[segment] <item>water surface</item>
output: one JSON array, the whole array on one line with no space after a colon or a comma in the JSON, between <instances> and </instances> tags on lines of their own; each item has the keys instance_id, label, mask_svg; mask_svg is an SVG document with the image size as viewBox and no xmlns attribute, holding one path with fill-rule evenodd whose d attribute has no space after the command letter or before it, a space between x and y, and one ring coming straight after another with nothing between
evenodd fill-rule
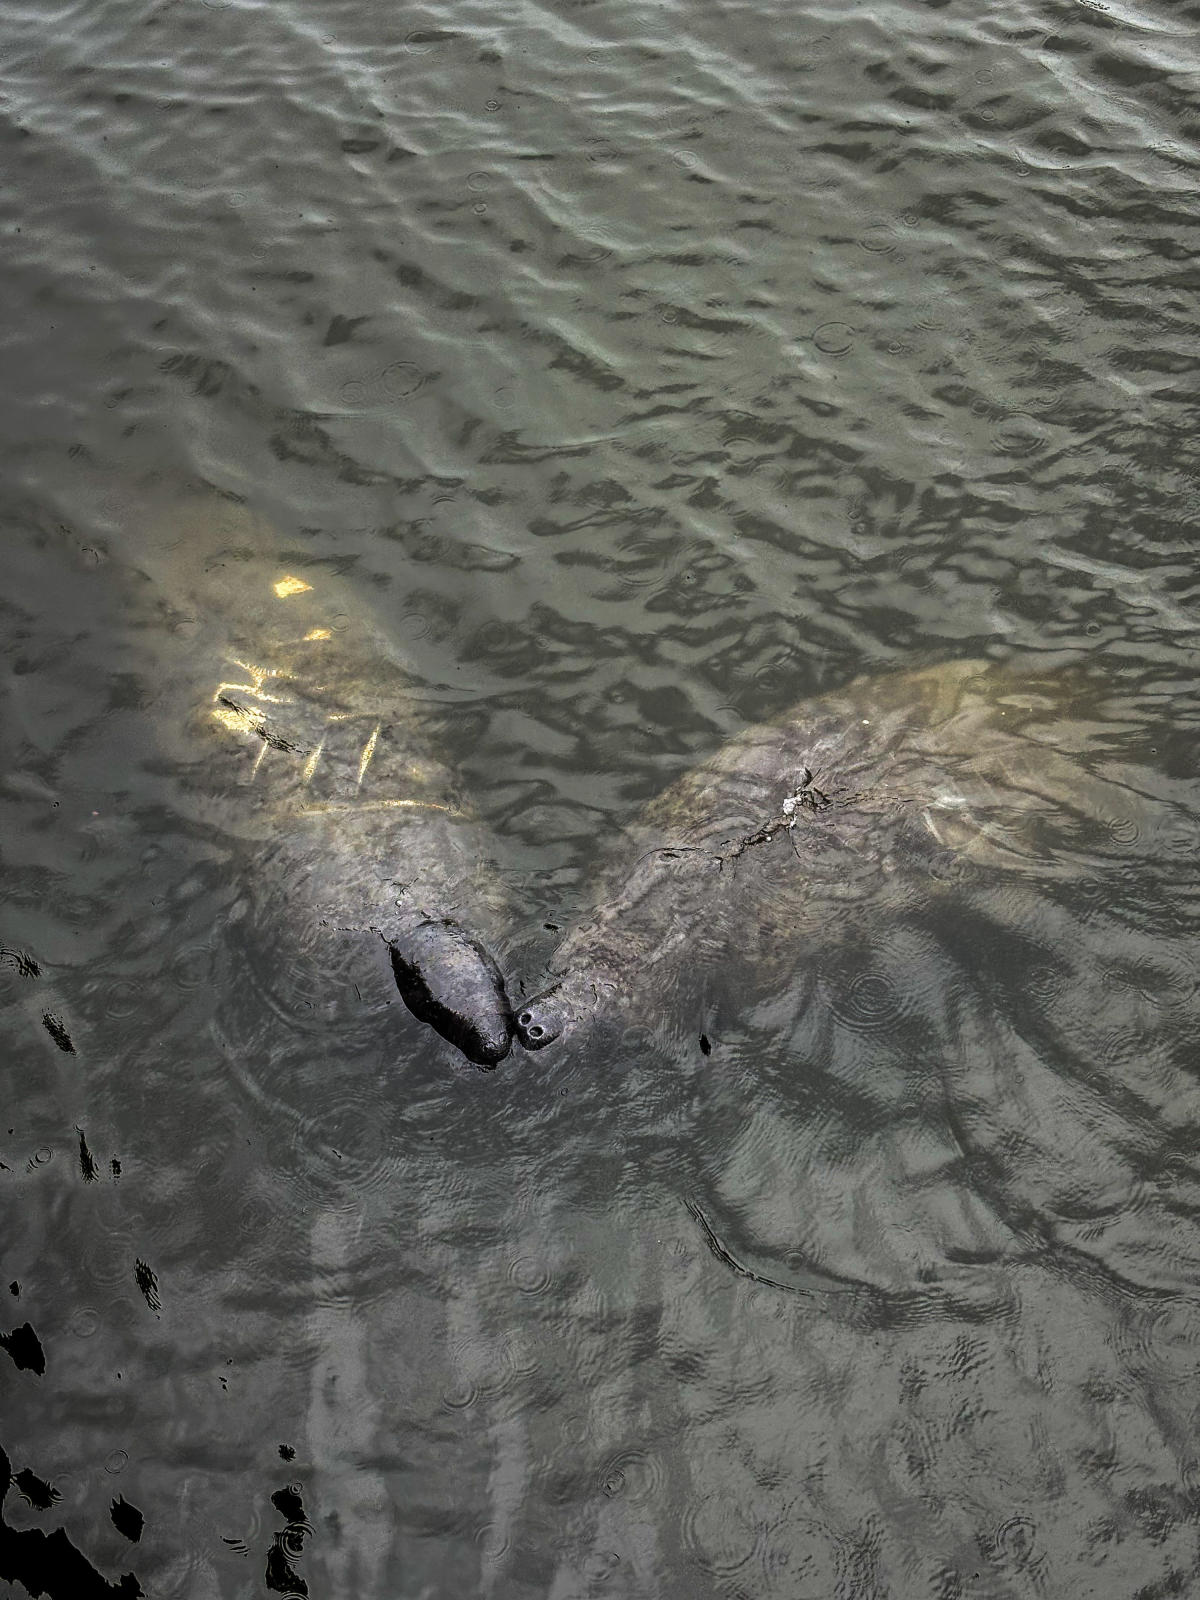
<instances>
[{"instance_id":1,"label":"water surface","mask_svg":"<svg viewBox=\"0 0 1200 1600\"><path fill-rule=\"evenodd\" d=\"M1196 586L1196 8L1114 4L785 8L757 5L386 8L360 0L31 3L9 4L0 31L3 265L3 806L0 1444L17 1476L3 1500L0 1579L61 1593L203 1596L508 1597L1151 1597L1196 1587L1200 1384L1197 1020ZM421 718L493 836L504 970L530 984L650 799L751 724L855 678L970 657L1087 674L1103 710L1071 733L1071 760L1123 802L1016 873L951 869L883 916L813 913L785 964L759 976L734 947L685 1007L670 998L602 1049L517 1053L484 1076L402 1011L323 988L252 906L275 904L259 863L270 824L196 720L239 633L239 593L209 609L171 575L170 547L215 525L233 549L265 536L338 588L341 627L377 629L412 680ZM82 1565L26 1535L63 1529Z\"/></svg>"}]
</instances>

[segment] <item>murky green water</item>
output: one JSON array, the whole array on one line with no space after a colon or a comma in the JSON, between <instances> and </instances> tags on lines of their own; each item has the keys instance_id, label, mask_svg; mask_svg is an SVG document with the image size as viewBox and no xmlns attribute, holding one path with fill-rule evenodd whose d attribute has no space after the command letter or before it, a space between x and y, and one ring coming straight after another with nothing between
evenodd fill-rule
<instances>
[{"instance_id":1,"label":"murky green water","mask_svg":"<svg viewBox=\"0 0 1200 1600\"><path fill-rule=\"evenodd\" d=\"M0 21L3 727L0 944L0 1445L16 1476L2 1499L0 1586L9 1594L247 1597L846 1600L1150 1599L1200 1588L1200 1082L1196 326L1198 10L1090 4L795 9L728 5L391 8L361 0L10 3ZM311 582L339 646L358 648L369 716L446 764L480 828L471 891L517 1005L542 987L557 943L611 905L618 976L589 1025L481 1074L402 1007L376 947L328 944L338 888L296 872L280 772L309 758L212 715L275 660L251 579L268 559ZM971 754L935 729L904 841L779 828L728 893L682 878L650 922L687 936L648 978L628 915L648 848L692 849L706 810L646 805L752 728L869 675L903 728L905 672L970 659L1002 665L1024 683L988 829L955 803Z\"/></svg>"}]
</instances>

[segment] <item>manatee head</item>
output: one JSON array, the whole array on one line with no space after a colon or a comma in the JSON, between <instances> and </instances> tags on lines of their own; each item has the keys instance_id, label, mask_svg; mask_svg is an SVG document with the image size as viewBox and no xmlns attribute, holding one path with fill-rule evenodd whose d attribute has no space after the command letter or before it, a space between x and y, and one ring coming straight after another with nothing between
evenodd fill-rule
<instances>
[{"instance_id":1,"label":"manatee head","mask_svg":"<svg viewBox=\"0 0 1200 1600\"><path fill-rule=\"evenodd\" d=\"M596 1009L597 996L594 987L566 977L523 1003L516 1012L515 1031L520 1042L527 1050L535 1051L543 1048L576 1028Z\"/></svg>"},{"instance_id":2,"label":"manatee head","mask_svg":"<svg viewBox=\"0 0 1200 1600\"><path fill-rule=\"evenodd\" d=\"M456 1047L473 1063L490 1070L509 1053L513 1034L513 1018L500 971L490 954L451 919L426 919L388 942L393 972L400 994L410 1011Z\"/></svg>"}]
</instances>

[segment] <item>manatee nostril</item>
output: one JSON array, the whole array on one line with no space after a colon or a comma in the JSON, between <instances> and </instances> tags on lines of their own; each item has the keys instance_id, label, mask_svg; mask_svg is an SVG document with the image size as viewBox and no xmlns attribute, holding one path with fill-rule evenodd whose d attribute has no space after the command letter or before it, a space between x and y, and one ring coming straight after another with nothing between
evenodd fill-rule
<instances>
[{"instance_id":1,"label":"manatee nostril","mask_svg":"<svg viewBox=\"0 0 1200 1600\"><path fill-rule=\"evenodd\" d=\"M535 1051L543 1048L559 1037L563 1026L563 1016L560 1002L556 999L557 988L536 996L516 1015L516 1030L519 1041L529 1050Z\"/></svg>"}]
</instances>

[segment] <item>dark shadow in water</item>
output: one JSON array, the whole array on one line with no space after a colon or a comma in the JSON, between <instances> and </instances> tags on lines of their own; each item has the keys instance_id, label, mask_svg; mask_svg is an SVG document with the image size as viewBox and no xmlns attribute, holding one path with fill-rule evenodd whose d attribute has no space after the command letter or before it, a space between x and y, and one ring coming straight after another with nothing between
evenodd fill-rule
<instances>
[{"instance_id":1,"label":"dark shadow in water","mask_svg":"<svg viewBox=\"0 0 1200 1600\"><path fill-rule=\"evenodd\" d=\"M0 1348L7 1352L19 1370L29 1370L40 1376L44 1375L46 1368L44 1351L38 1336L30 1323L27 1322L6 1335L0 1335Z\"/></svg>"},{"instance_id":2,"label":"dark shadow in water","mask_svg":"<svg viewBox=\"0 0 1200 1600\"><path fill-rule=\"evenodd\" d=\"M144 1593L136 1577L128 1572L115 1585L104 1578L71 1541L61 1526L48 1534L39 1529L16 1530L3 1521L3 1503L14 1480L28 1499L26 1487L32 1479L32 1474L21 1472L14 1477L8 1457L0 1447L0 1577L9 1583L20 1584L34 1597L46 1596L51 1600L104 1600L108 1597L139 1597ZM137 1512L139 1537L142 1516Z\"/></svg>"},{"instance_id":3,"label":"dark shadow in water","mask_svg":"<svg viewBox=\"0 0 1200 1600\"><path fill-rule=\"evenodd\" d=\"M289 1485L276 1491L271 1498L275 1509L286 1518L286 1526L275 1534L267 1555L265 1574L266 1587L272 1592L292 1596L307 1596L309 1592L306 1581L297 1573L292 1563L302 1557L305 1542L313 1530L305 1518L303 1502L297 1485Z\"/></svg>"}]
</instances>

